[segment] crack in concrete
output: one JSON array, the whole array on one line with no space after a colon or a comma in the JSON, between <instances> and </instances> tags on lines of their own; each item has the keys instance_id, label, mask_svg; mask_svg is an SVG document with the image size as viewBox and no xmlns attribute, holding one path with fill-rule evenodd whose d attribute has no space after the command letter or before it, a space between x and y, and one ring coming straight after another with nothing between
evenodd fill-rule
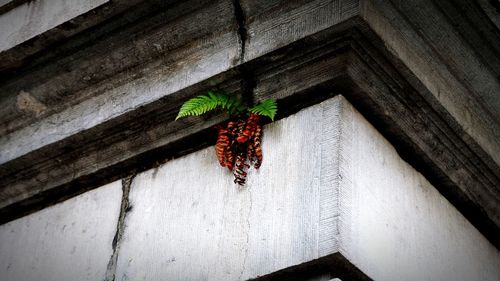
<instances>
[{"instance_id":1,"label":"crack in concrete","mask_svg":"<svg viewBox=\"0 0 500 281\"><path fill-rule=\"evenodd\" d=\"M113 252L108 263L105 277L104 281L114 281L116 272L118 255L119 253L121 239L125 228L125 224L126 214L132 210L132 206L129 201L129 196L132 183L136 175L134 174L122 179L122 197L119 217L118 221L115 235L112 242L112 246Z\"/></svg>"},{"instance_id":2,"label":"crack in concrete","mask_svg":"<svg viewBox=\"0 0 500 281\"><path fill-rule=\"evenodd\" d=\"M246 17L240 2L240 0L233 0L235 16L238 26L238 32L240 44L240 56L239 61L241 65L238 66L238 70L242 77L241 83L242 97L245 103L249 106L254 106L254 91L256 86L256 82L250 70L245 65L246 44L248 37L248 31L246 27ZM241 280L242 277L246 269L246 265L248 258L248 254L249 234L251 225L250 222L250 216L252 211L253 203L252 194L250 188L247 189L250 197L250 204L246 220L247 227L246 236L246 243L245 254L241 270L237 280Z\"/></svg>"},{"instance_id":3,"label":"crack in concrete","mask_svg":"<svg viewBox=\"0 0 500 281\"><path fill-rule=\"evenodd\" d=\"M248 35L248 32L246 28L246 18L244 12L242 8L239 0L232 0L233 4L235 16L238 26L238 30L239 40L241 45L240 52L240 63L244 63L245 51L245 47Z\"/></svg>"},{"instance_id":4,"label":"crack in concrete","mask_svg":"<svg viewBox=\"0 0 500 281\"><path fill-rule=\"evenodd\" d=\"M239 60L240 66L238 66L238 70L242 77L241 85L242 93L242 97L245 103L250 106L253 106L254 102L254 90L256 86L256 83L251 72L244 63L245 61L246 48L246 44L248 37L248 31L246 27L246 17L242 7L239 0L233 0L234 11L236 20L238 25L238 33L240 45L240 53Z\"/></svg>"},{"instance_id":5,"label":"crack in concrete","mask_svg":"<svg viewBox=\"0 0 500 281\"><path fill-rule=\"evenodd\" d=\"M251 190L250 188L246 189L248 190L250 200L250 204L246 218L247 227L246 234L246 242L245 255L243 261L242 269L239 276L237 280L241 280L241 278L243 274L246 269L246 263L248 258L249 240L250 236L249 234L251 226L250 221L250 217L252 212L253 204L253 200Z\"/></svg>"}]
</instances>

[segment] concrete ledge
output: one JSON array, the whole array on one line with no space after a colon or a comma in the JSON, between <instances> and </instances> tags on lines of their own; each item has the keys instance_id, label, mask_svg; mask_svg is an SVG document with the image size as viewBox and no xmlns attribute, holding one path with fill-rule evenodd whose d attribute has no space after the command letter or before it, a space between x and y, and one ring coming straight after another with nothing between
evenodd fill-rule
<instances>
[{"instance_id":1,"label":"concrete ledge","mask_svg":"<svg viewBox=\"0 0 500 281\"><path fill-rule=\"evenodd\" d=\"M267 0L242 0L241 5L246 18L245 22L245 26L247 33L247 37L245 41L245 55L244 60L248 61L262 56L296 41L343 22L351 18L359 15L359 0L321 0L307 1L301 0L297 1Z\"/></svg>"}]
</instances>

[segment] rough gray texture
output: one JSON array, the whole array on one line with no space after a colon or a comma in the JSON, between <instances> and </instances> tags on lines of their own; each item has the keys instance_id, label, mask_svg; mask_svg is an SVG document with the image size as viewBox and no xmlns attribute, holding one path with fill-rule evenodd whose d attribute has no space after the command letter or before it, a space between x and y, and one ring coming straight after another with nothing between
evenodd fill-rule
<instances>
[{"instance_id":1,"label":"rough gray texture","mask_svg":"<svg viewBox=\"0 0 500 281\"><path fill-rule=\"evenodd\" d=\"M105 30L109 31L130 23L144 15L144 11L150 6L154 6L158 7L158 0L151 0L144 4L143 0L115 0L113 1L107 1L103 4L96 7L75 17L70 18L66 21L19 44L8 49L0 52L0 71L2 78L7 79L7 77L22 73L36 65L40 65L55 60L62 54L72 53L98 38L102 36L101 31ZM0 14L6 13L14 8L32 0L15 0L5 5L0 7ZM110 22L109 19L119 14L122 16ZM127 14L126 10L134 9L133 15ZM167 1L162 1L162 5L166 5ZM91 27L101 26L96 29Z\"/></svg>"},{"instance_id":2,"label":"rough gray texture","mask_svg":"<svg viewBox=\"0 0 500 281\"><path fill-rule=\"evenodd\" d=\"M66 0L37 0L35 1L28 1L18 6L3 14L0 14L0 24L2 31L0 34L0 52L7 50L31 38L57 26L107 2L109 0L94 0L90 1Z\"/></svg>"},{"instance_id":3,"label":"rough gray texture","mask_svg":"<svg viewBox=\"0 0 500 281\"><path fill-rule=\"evenodd\" d=\"M333 203L337 200L334 185L324 184L332 180L336 171L333 151L337 137L335 127L339 119L336 113L338 102L334 101L322 106L316 106L267 127L263 149L266 157L260 171L250 170L247 186L240 190L234 185L232 175L218 165L212 147L167 163L161 167L137 175L131 187L130 200L133 210L127 217L124 235L122 239L116 277L121 280L246 280L318 258L336 251L337 247L335 238L337 209ZM329 126L329 134L322 134L325 126Z\"/></svg>"},{"instance_id":4,"label":"rough gray texture","mask_svg":"<svg viewBox=\"0 0 500 281\"><path fill-rule=\"evenodd\" d=\"M12 0L0 0L0 7L5 5L8 4L10 4L8 3L14 1Z\"/></svg>"},{"instance_id":5,"label":"rough gray texture","mask_svg":"<svg viewBox=\"0 0 500 281\"><path fill-rule=\"evenodd\" d=\"M36 74L44 76L64 90L68 87L83 86L88 83L93 86L86 88L85 93L74 91L79 96L93 96L60 112L53 114L17 131L0 137L0 162L4 163L40 148L50 146L57 142L74 136L131 112L135 121L137 112L144 112L141 107L156 102L160 99L219 74L233 66L239 55L238 39L232 3L227 1L212 2L201 10L198 4L191 8L186 8L190 3L177 5L164 14L158 14L152 20L158 26L151 26L150 32L141 33L135 44L120 46L115 50L112 40L98 43L104 48L94 52L80 51L86 54L89 61L83 64L74 58L82 54L76 54L60 64L74 64L78 70L67 72L65 67L48 65L56 74L39 70ZM124 155L138 155L128 144L112 146L123 150L114 157L108 153L78 153L85 158L73 162L69 167L82 166L86 171L74 171L67 173L56 173L52 170L51 175L58 174L56 177L39 175L29 176L33 180L37 178L38 191L49 189L39 185L40 181L54 185L64 184L81 175L88 175L90 171L95 171L119 162ZM90 76L103 75L101 68L103 61L122 70L118 75L112 69L114 83L109 80L101 84L94 81L87 82L82 79L82 69ZM56 95L51 88L52 83L46 81L33 79L33 85L41 91ZM26 185L18 181L25 194L11 201L3 201L0 205L4 206L35 194ZM102 131L92 135L104 136L110 132L116 132L116 127L112 126L110 130ZM135 63L141 64L141 68L136 73L127 69ZM35 97L40 95L40 91L23 91L24 95ZM115 36L128 41L130 34L124 31ZM190 37L177 40L180 34L197 36L197 40ZM178 103L166 104L161 107L168 108L176 107ZM149 141L157 139L152 132L146 137ZM109 57L108 47L119 53ZM79 148L82 142L88 144L88 138L77 140ZM143 152L149 148L145 145L135 145ZM27 87L14 82L7 87ZM167 25L163 24L167 16L173 22ZM79 83L73 83L69 77L78 77ZM179 138L173 134L167 134L170 140ZM192 17L203 19L203 25L198 21L193 21ZM217 21L207 15L218 14ZM218 28L217 37L212 33L214 28ZM37 100L39 104L49 107L45 102ZM52 97L51 101L57 103L58 97ZM12 117L8 110L1 113ZM126 56L130 56L127 62L122 59ZM18 109L5 106L14 112ZM168 122L173 121L174 117L169 116ZM151 58L161 56L156 61ZM163 125L158 129L164 131ZM29 139L22 136L33 136ZM8 98L2 102L10 102ZM122 141L127 138L119 137Z\"/></svg>"},{"instance_id":6,"label":"rough gray texture","mask_svg":"<svg viewBox=\"0 0 500 281\"><path fill-rule=\"evenodd\" d=\"M435 97L458 122L462 128L500 165L500 145L498 141L500 137L500 100L497 95L500 91L499 68L499 44L495 43L488 50L492 51L496 50L496 56L489 56L486 60L478 57L477 52L461 36L432 1L362 1L361 15L385 43L390 51L395 55L416 75ZM498 30L494 34L497 43L500 38ZM494 64L492 69L488 61ZM479 54L484 53L479 50Z\"/></svg>"},{"instance_id":7,"label":"rough gray texture","mask_svg":"<svg viewBox=\"0 0 500 281\"><path fill-rule=\"evenodd\" d=\"M137 175L132 185L129 199L134 209L127 217L118 260L117 278L123 280L156 280L161 279L204 280L245 280L339 252L368 276L377 280L460 280L472 280L478 276L482 280L496 280L500 273L500 254L428 181L400 158L392 146L342 97L338 96L266 127L264 141L264 163L259 171L250 170L247 186L239 190L232 182L232 176L217 164L212 147L169 162L157 168Z\"/></svg>"},{"instance_id":8,"label":"rough gray texture","mask_svg":"<svg viewBox=\"0 0 500 281\"><path fill-rule=\"evenodd\" d=\"M124 181L124 194L118 181L26 217L0 226L0 274L4 280L99 280L105 277L109 280L246 280L318 260L327 260L340 253L346 260L328 266L337 267L349 262L374 280L496 280L500 273L500 254L426 179L400 158L392 146L340 95L265 127L264 146L264 163L260 170L250 170L247 186L240 190L232 182L232 175L218 165L212 147L177 159ZM331 273L310 275L309 280L328 280Z\"/></svg>"},{"instance_id":9,"label":"rough gray texture","mask_svg":"<svg viewBox=\"0 0 500 281\"><path fill-rule=\"evenodd\" d=\"M31 124L9 134L4 134L0 139L0 144L3 148L0 157L0 164L103 123L173 93L225 71L233 66L239 55L238 38L232 4L226 1L216 1L202 9L196 6L188 9L185 5L179 4L164 14L158 14L147 22L135 25L86 48L81 49L69 56L59 60L55 65L48 64L29 73L30 83L26 84L21 77L15 77L0 87L11 95L0 100L0 104L5 108L0 114L5 125L0 128L9 131L9 127L16 127L24 117L20 117L17 100L20 93L29 93L47 108L43 118L36 118ZM130 41L130 35L133 31L139 33L132 45L119 42ZM165 17L173 17L171 24L164 25ZM218 14L217 20L211 20L211 14ZM202 18L203 22L193 21L193 18ZM31 141L22 137L32 135ZM98 83L105 79L107 83ZM216 36L212 33L217 28ZM28 116L36 114L23 114Z\"/></svg>"},{"instance_id":10,"label":"rough gray texture","mask_svg":"<svg viewBox=\"0 0 500 281\"><path fill-rule=\"evenodd\" d=\"M121 17L113 17L92 29L81 33L35 59L1 82L0 117L0 221L5 222L128 174L130 170L144 170L168 158L187 153L211 142L207 128L224 118L197 118L173 122L177 109L185 99L214 88L221 88L231 93L242 93L247 99L278 98L282 117L296 110L324 99L331 92L341 92L353 102L397 148L404 158L420 171L488 237L500 246L500 187L500 171L496 159L500 147L487 116L482 123L481 106L474 100L495 91L497 82L482 83L492 77L498 64L497 47L488 48L496 37L495 31L485 31L490 27L487 20L476 20L481 13L473 6L463 14L448 1L433 1L424 7L436 24L453 33L441 38L436 30L429 30L428 38L418 29L427 30L428 26L420 13L403 18L416 4L395 1L382 3L371 10L370 3L349 0L335 1L240 1L186 1L151 1L127 11ZM399 59L404 54L396 52L387 43L395 38L394 45L420 54ZM437 66L416 71L414 66L428 59L442 62ZM460 45L447 56L444 41ZM467 70L449 56L461 55ZM426 81L441 76L440 87ZM457 104L451 106L443 100L449 99L457 98ZM406 37L419 44L408 48ZM459 115L464 108L475 114ZM473 25L460 24L462 16ZM250 56L242 65L242 53ZM430 70L440 72L425 78ZM94 11L111 8L104 4ZM455 86L460 93L452 96Z\"/></svg>"},{"instance_id":11,"label":"rough gray texture","mask_svg":"<svg viewBox=\"0 0 500 281\"><path fill-rule=\"evenodd\" d=\"M82 280L94 281L103 279L106 271L107 262L112 253L112 243L120 209L121 185L118 181L66 201L33 214L0 226L0 276L2 281L30 281L34 280L45 281Z\"/></svg>"},{"instance_id":12,"label":"rough gray texture","mask_svg":"<svg viewBox=\"0 0 500 281\"><path fill-rule=\"evenodd\" d=\"M121 202L120 211L116 228L116 232L112 244L113 252L109 259L105 276L104 281L114 281L116 272L117 260L121 244L118 242L122 239L126 214L132 209L132 207L129 202L129 198L130 188L134 177L133 175L127 177L123 179L121 183L122 187L122 195Z\"/></svg>"},{"instance_id":13,"label":"rough gray texture","mask_svg":"<svg viewBox=\"0 0 500 281\"><path fill-rule=\"evenodd\" d=\"M96 126L104 122L157 100L169 94L180 90L197 82L202 81L229 68L232 64L233 58L237 56L236 46L230 42L236 40L233 34L229 33L222 38L216 38L221 41L207 43L215 44L215 51L209 56L200 57L195 51L186 58L191 63L196 64L196 68L182 64L171 73L168 66L158 65L159 69L145 77L110 89L106 94L94 97L61 112L53 115L20 130L1 138L2 153L0 155L0 163L4 163L35 150L73 135L77 133ZM30 138L22 137L30 135Z\"/></svg>"},{"instance_id":14,"label":"rough gray texture","mask_svg":"<svg viewBox=\"0 0 500 281\"><path fill-rule=\"evenodd\" d=\"M500 12L499 14L500 8L500 3L494 1L488 0L477 0L478 3L485 12L490 20L495 24L498 29L500 29Z\"/></svg>"},{"instance_id":15,"label":"rough gray texture","mask_svg":"<svg viewBox=\"0 0 500 281\"><path fill-rule=\"evenodd\" d=\"M325 29L340 23L359 14L359 0L316 0L312 1L296 0L292 1L274 0L260 0L256 1L252 0L241 0L243 10L246 17L245 22L248 36L245 47L246 51L245 56L245 61L252 60L286 45Z\"/></svg>"}]
</instances>

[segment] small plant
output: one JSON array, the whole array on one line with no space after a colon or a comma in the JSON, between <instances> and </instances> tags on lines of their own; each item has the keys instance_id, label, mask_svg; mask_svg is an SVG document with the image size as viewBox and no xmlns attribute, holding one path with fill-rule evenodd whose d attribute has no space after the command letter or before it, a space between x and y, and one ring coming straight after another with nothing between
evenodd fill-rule
<instances>
[{"instance_id":1,"label":"small plant","mask_svg":"<svg viewBox=\"0 0 500 281\"><path fill-rule=\"evenodd\" d=\"M175 120L183 117L192 116L198 116L216 109L221 109L227 111L231 117L228 121L216 126L218 134L217 140L215 146L216 156L221 166L226 167L233 172L235 183L242 186L246 183L247 169L252 165L257 169L261 166L263 158L262 149L262 127L261 123L262 117L269 117L273 122L277 111L276 101L268 99L250 108L244 105L242 101L234 96L230 96L222 92L214 92L210 91L205 95L201 95L193 98L185 102L182 106Z\"/></svg>"}]
</instances>

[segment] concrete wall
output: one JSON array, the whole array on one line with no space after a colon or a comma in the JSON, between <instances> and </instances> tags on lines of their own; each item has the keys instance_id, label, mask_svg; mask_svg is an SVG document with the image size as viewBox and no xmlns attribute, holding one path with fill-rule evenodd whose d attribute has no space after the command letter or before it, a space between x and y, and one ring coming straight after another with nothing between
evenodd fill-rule
<instances>
[{"instance_id":1,"label":"concrete wall","mask_svg":"<svg viewBox=\"0 0 500 281\"><path fill-rule=\"evenodd\" d=\"M157 169L140 174L133 180L130 196L132 210L127 216L118 260L117 277L122 280L246 280L318 258L325 254L336 252L335 236L336 230L335 217L336 211L334 185L326 186L322 190L322 184L334 179L335 162L321 164L323 144L335 145L338 129L338 100L303 111L266 128L264 146L264 163L259 171L250 170L246 187L241 189L237 188L230 173L218 165L212 147L167 163ZM321 134L326 124L331 124L330 134ZM326 116L330 122L321 122ZM336 150L332 149L332 157Z\"/></svg>"},{"instance_id":2,"label":"concrete wall","mask_svg":"<svg viewBox=\"0 0 500 281\"><path fill-rule=\"evenodd\" d=\"M346 102L342 102L341 143L339 150L340 163L338 192L340 208L339 231L339 251L374 280L500 280L500 253L419 173L400 158L395 150L365 119Z\"/></svg>"},{"instance_id":3,"label":"concrete wall","mask_svg":"<svg viewBox=\"0 0 500 281\"><path fill-rule=\"evenodd\" d=\"M113 252L112 243L120 211L121 191L121 182L115 182L66 201L33 214L0 226L0 280L5 281L30 281L37 280L42 281L75 280L102 280L106 272L108 261Z\"/></svg>"},{"instance_id":4,"label":"concrete wall","mask_svg":"<svg viewBox=\"0 0 500 281\"><path fill-rule=\"evenodd\" d=\"M101 280L106 275L118 280L247 280L333 254L339 253L374 280L497 280L500 276L500 253L422 176L400 158L392 146L340 95L265 127L264 146L264 163L259 171L250 170L247 186L240 189L232 183L232 175L218 165L211 147L168 162L160 167L138 174L133 178L120 208L121 195L120 184L114 183L16 221L0 226L0 276L7 276L5 280ZM117 225L119 230L114 250L111 246ZM322 276L321 281L336 276Z\"/></svg>"}]
</instances>

